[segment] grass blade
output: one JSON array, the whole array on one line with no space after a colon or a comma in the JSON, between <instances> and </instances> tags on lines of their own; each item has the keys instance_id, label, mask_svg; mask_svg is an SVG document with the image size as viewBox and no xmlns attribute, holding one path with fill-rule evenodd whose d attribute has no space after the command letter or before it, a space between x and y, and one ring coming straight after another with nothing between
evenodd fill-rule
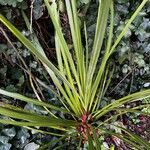
<instances>
[{"instance_id":1,"label":"grass blade","mask_svg":"<svg viewBox=\"0 0 150 150\"><path fill-rule=\"evenodd\" d=\"M30 98L27 97L17 93L10 92L0 89L0 94L11 97L17 99L30 103L40 106L43 106L41 107L45 106L45 107L53 109L59 111L66 113L70 113L69 114L71 113L67 111L58 107L52 105L41 101L41 102L36 99Z\"/></svg>"},{"instance_id":2,"label":"grass blade","mask_svg":"<svg viewBox=\"0 0 150 150\"><path fill-rule=\"evenodd\" d=\"M77 83L78 87L80 92L82 93L81 86L78 74L76 69L75 66L74 62L69 49L67 44L64 38L61 28L60 24L58 23L58 19L55 18L59 18L57 11L56 3L54 0L51 5L50 5L48 0L44 0L46 6L48 10L49 14L51 18L56 31L59 39L61 50L62 54L67 57L70 67Z\"/></svg>"},{"instance_id":3,"label":"grass blade","mask_svg":"<svg viewBox=\"0 0 150 150\"><path fill-rule=\"evenodd\" d=\"M101 109L102 110L97 111L94 115L95 118L96 116L96 119L100 118L102 116L115 108L119 107L120 106L125 103L135 101L146 98L146 97L150 97L150 89L146 90L132 94L131 94L120 99L115 101Z\"/></svg>"},{"instance_id":4,"label":"grass blade","mask_svg":"<svg viewBox=\"0 0 150 150\"><path fill-rule=\"evenodd\" d=\"M109 135L114 136L120 139L125 142L131 146L132 146L138 150L142 150L141 149L140 145L139 145L130 139L129 138L128 136L122 134L111 132L113 131L109 131L105 129L101 128L98 128L102 131L104 132L101 134L106 135L107 135L111 136ZM139 144L140 144L140 143L139 142Z\"/></svg>"},{"instance_id":5,"label":"grass blade","mask_svg":"<svg viewBox=\"0 0 150 150\"><path fill-rule=\"evenodd\" d=\"M35 127L36 126L41 127L45 127L54 128L55 130L55 125L56 127L57 129L58 125L60 125L64 126L63 125L62 123L58 123L59 124L56 126L57 123L58 122L56 120L52 122L36 122L32 123L34 122L29 122L17 121L13 121L6 119L8 120L4 119L0 119L0 123L5 124L13 125L18 126L22 126L20 127L24 126Z\"/></svg>"},{"instance_id":6,"label":"grass blade","mask_svg":"<svg viewBox=\"0 0 150 150\"><path fill-rule=\"evenodd\" d=\"M88 150L92 150L96 148L94 147L92 138L90 134L88 134Z\"/></svg>"},{"instance_id":7,"label":"grass blade","mask_svg":"<svg viewBox=\"0 0 150 150\"><path fill-rule=\"evenodd\" d=\"M110 51L110 55L111 54L114 52L116 47L119 43L127 31L133 21L137 16L138 14L144 6L149 0L143 0L140 5L136 10L128 21L124 28L116 40Z\"/></svg>"},{"instance_id":8,"label":"grass blade","mask_svg":"<svg viewBox=\"0 0 150 150\"><path fill-rule=\"evenodd\" d=\"M108 1L102 0L100 3L98 13L97 23L96 28L94 42L93 47L92 54L89 64L87 75L85 88L86 88L85 98L86 100L86 106L88 107L89 102L91 98L90 94L91 92L91 86L93 79L93 77L98 60L98 56L99 57L102 45L105 33L109 11L110 6L111 2L111 0L106 0Z\"/></svg>"},{"instance_id":9,"label":"grass blade","mask_svg":"<svg viewBox=\"0 0 150 150\"><path fill-rule=\"evenodd\" d=\"M114 125L116 127L120 129L126 133L126 135L127 133L130 138L130 140L132 140L136 142L142 146L143 146L147 149L150 149L150 143L149 143L143 139L139 137L139 136L134 134L130 131L122 127Z\"/></svg>"},{"instance_id":10,"label":"grass blade","mask_svg":"<svg viewBox=\"0 0 150 150\"><path fill-rule=\"evenodd\" d=\"M96 134L96 130L93 130L93 139L95 143L95 146L96 150L101 150L101 144L97 135Z\"/></svg>"},{"instance_id":11,"label":"grass blade","mask_svg":"<svg viewBox=\"0 0 150 150\"><path fill-rule=\"evenodd\" d=\"M42 146L37 150L45 150L49 147L55 143L57 143L61 141L67 137L69 135L65 135L55 140L53 140Z\"/></svg>"},{"instance_id":12,"label":"grass blade","mask_svg":"<svg viewBox=\"0 0 150 150\"><path fill-rule=\"evenodd\" d=\"M110 49L111 47L113 35L113 31L114 19L114 6L113 1L110 1L110 15L111 13L110 18L110 26L108 39L106 48L105 53L102 60L98 73L94 82L92 86L92 88L91 92L92 90L91 94L92 92L90 99L91 101L89 109L91 109L92 104L96 95L98 87L102 79L103 74L105 73L106 65L106 64L108 60L110 55L109 54ZM108 83L109 85L109 82Z\"/></svg>"},{"instance_id":13,"label":"grass blade","mask_svg":"<svg viewBox=\"0 0 150 150\"><path fill-rule=\"evenodd\" d=\"M72 36L73 43L75 51L77 63L77 67L79 71L79 75L81 83L82 89L85 88L82 86L84 86L85 70L84 61L84 57L83 53L82 46L81 34L79 24L79 19L77 15L76 4L77 6L76 1L65 0L66 4L67 12L69 20L70 27Z\"/></svg>"}]
</instances>

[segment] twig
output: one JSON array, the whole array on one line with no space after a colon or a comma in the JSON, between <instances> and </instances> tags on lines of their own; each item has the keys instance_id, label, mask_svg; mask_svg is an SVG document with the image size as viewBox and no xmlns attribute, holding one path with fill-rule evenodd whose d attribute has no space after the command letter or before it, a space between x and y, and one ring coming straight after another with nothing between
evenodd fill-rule
<instances>
[{"instance_id":1,"label":"twig","mask_svg":"<svg viewBox=\"0 0 150 150\"><path fill-rule=\"evenodd\" d=\"M33 19L33 5L35 1L36 0L31 0L31 2L30 9L31 7L30 16L30 33L34 32L33 31L32 29Z\"/></svg>"},{"instance_id":2,"label":"twig","mask_svg":"<svg viewBox=\"0 0 150 150\"><path fill-rule=\"evenodd\" d=\"M126 75L115 87L114 87L109 94L110 94L123 82L132 72L133 74L133 70L138 66L136 66L127 74Z\"/></svg>"}]
</instances>

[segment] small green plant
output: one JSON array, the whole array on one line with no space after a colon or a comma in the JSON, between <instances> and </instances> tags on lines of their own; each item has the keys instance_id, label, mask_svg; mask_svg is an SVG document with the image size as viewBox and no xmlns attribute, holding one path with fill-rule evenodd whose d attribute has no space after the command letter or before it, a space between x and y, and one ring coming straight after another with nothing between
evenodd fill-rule
<instances>
[{"instance_id":1,"label":"small green plant","mask_svg":"<svg viewBox=\"0 0 150 150\"><path fill-rule=\"evenodd\" d=\"M61 28L59 17L59 13L57 9L57 4L54 0L51 2L44 0L46 6L55 29L55 43L58 66L56 67L46 56L35 34L33 34L33 41L31 42L1 14L0 15L0 20L28 49L31 52L39 59L47 71L60 94L58 94L55 90L50 88L37 78L35 79L40 85L49 90L50 89L58 98L64 107L61 108L42 101L38 95L35 88L33 88L38 99L29 98L20 94L10 92L0 89L0 94L7 96L40 106L44 107L48 111L49 115L47 116L36 114L15 106L3 103L0 103L0 114L7 117L0 119L0 123L21 126L47 134L57 135L62 137L57 142L68 137L76 137L79 141L79 148L85 144L87 144L89 149L101 149L101 144L100 137L106 135L114 136L124 141L133 147L140 150L143 149L150 149L150 145L149 143L125 128L121 126L113 124L113 121L116 117L129 112L134 113L140 113L146 115L150 114L139 110L142 108L148 106L148 104L136 107L131 109L122 107L124 103L141 100L150 96L150 89L131 94L120 99L116 100L100 109L100 104L102 97L104 97L112 77L113 71L108 71L113 68L109 62L109 59L114 52L117 46L127 31L132 22L148 0L143 0L139 6L128 21L116 40L113 40L114 5L113 0L100 0L99 5L95 35L93 43L92 52L89 53L87 38L86 24L84 24L84 29L86 45L82 44L81 32L77 10L76 0L65 0L65 4L68 16L72 39L73 48L70 49L63 35ZM60 118L60 117L53 114L51 110L59 111L70 116L70 120ZM100 66L98 64L98 60L102 49L106 49ZM107 130L110 125L122 132L117 134L114 130ZM43 131L41 127L45 127L55 129L50 132ZM106 114L114 110L116 113L113 117ZM28 19L26 17L24 13L22 13L28 27L29 27ZM107 37L106 33L108 21L109 19L109 33ZM106 46L102 46L104 39L107 39ZM46 149L51 143L48 144L39 149ZM58 134L57 130L61 130L61 134ZM101 121L102 116L106 120ZM31 79L33 74L29 73L31 77ZM110 148L114 150L114 147Z\"/></svg>"}]
</instances>

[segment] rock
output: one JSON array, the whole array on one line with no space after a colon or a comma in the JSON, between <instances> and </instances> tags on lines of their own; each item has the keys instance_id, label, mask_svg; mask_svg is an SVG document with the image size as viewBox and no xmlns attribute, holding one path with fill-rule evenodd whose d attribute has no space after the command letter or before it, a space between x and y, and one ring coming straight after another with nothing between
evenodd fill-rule
<instances>
[{"instance_id":1,"label":"rock","mask_svg":"<svg viewBox=\"0 0 150 150\"><path fill-rule=\"evenodd\" d=\"M24 147L24 150L37 150L40 146L39 145L34 143L35 142L32 142L28 144Z\"/></svg>"}]
</instances>

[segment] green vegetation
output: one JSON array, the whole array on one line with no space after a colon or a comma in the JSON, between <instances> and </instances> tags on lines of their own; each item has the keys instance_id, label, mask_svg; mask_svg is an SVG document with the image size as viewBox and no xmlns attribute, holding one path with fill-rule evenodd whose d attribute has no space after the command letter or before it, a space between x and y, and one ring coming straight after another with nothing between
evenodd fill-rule
<instances>
[{"instance_id":1,"label":"green vegetation","mask_svg":"<svg viewBox=\"0 0 150 150\"><path fill-rule=\"evenodd\" d=\"M103 145L101 137L106 136L112 136L117 139L129 144L130 146L140 150L143 149L150 149L150 143L119 124L115 124L116 117L126 113L137 113L145 115L149 115L149 113L140 109L141 108L149 108L149 103L129 108L124 107L124 104L138 101L142 101L149 97L150 97L150 89L143 90L117 99L102 107L100 105L105 94L110 85L111 80L114 72L114 65L111 61L111 57L117 49L118 43L119 45L123 37L127 35L131 26L131 24L147 2L149 0L143 0L122 28L116 39L114 39L114 4L113 0L101 0L99 4L93 43L92 47L90 49L88 42L88 34L86 22L83 23L83 31L81 32L80 22L79 21L76 1L65 0L65 4L69 22L71 34L71 39L72 45L70 46L64 37L60 21L60 16L57 8L58 4L54 1L50 3L48 0L44 0L44 3L47 9L55 30L55 45L57 60L57 66L49 60L44 51L27 17L22 9L22 14L23 18L29 30L32 31L32 42L28 39L9 21L0 13L0 20L18 39L42 64L49 75L56 88L51 88L38 78L33 75L28 68L21 56L19 56L26 69L27 74L29 75L31 86L37 98L37 99L30 98L17 93L7 91L1 88L0 90L0 94L16 99L39 106L42 106L45 110L47 115L44 115L26 110L25 110L20 107L15 106L1 102L0 113L3 117L0 119L0 123L24 127L41 133L54 135L61 137L55 141L57 142L72 137L77 142L78 148L86 146L89 149L103 149ZM34 85L36 83L53 93L59 101L58 106L47 102L44 102L38 93ZM59 114L53 114L54 110L68 116L66 118L62 118ZM38 149L46 149L53 143L51 142ZM49 131L45 131L43 127L51 128ZM66 144L57 147L61 149ZM83 38L82 34L83 32L85 41L83 43ZM135 59L135 64L140 62ZM113 116L108 114L115 112ZM110 146L110 149L114 149L114 146ZM99 63L99 57L101 57L101 61ZM61 103L62 108L59 108ZM120 132L115 132L117 130Z\"/></svg>"}]
</instances>

